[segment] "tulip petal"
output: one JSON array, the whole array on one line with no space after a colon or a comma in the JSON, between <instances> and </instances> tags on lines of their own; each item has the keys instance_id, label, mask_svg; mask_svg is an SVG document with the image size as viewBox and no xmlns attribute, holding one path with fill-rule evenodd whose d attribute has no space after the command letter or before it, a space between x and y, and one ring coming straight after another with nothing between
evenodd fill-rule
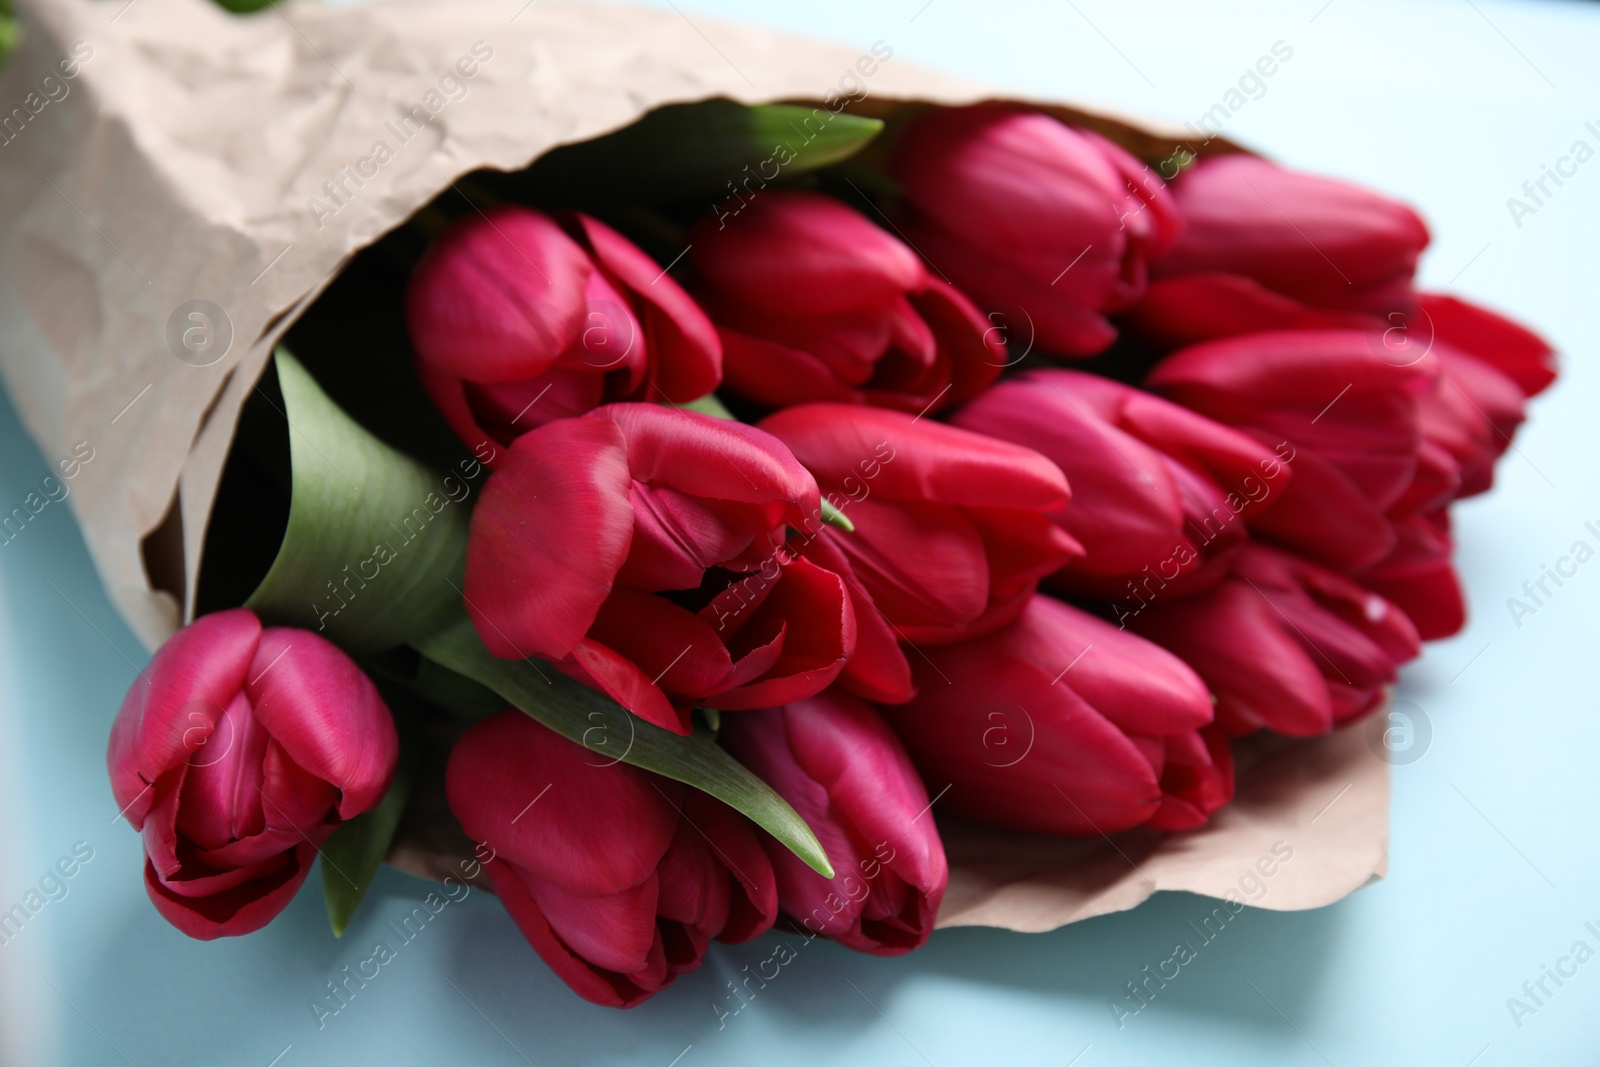
<instances>
[{"instance_id":1,"label":"tulip petal","mask_svg":"<svg viewBox=\"0 0 1600 1067\"><path fill-rule=\"evenodd\" d=\"M595 967L567 946L553 931L527 887L510 863L492 862L483 867L497 896L519 929L544 962L575 992L591 1002L610 1007L632 1007L653 995L670 982L672 975L644 984L635 980L635 976L618 974Z\"/></svg>"},{"instance_id":2,"label":"tulip petal","mask_svg":"<svg viewBox=\"0 0 1600 1067\"><path fill-rule=\"evenodd\" d=\"M472 518L465 579L465 601L480 637L495 656L520 659L532 654L562 660L589 629L626 558L632 537L633 513L629 498L631 485L623 433L610 419L586 417L552 423L519 437L484 487Z\"/></svg>"},{"instance_id":3,"label":"tulip petal","mask_svg":"<svg viewBox=\"0 0 1600 1067\"><path fill-rule=\"evenodd\" d=\"M125 697L112 728L107 757L114 800L137 830L153 802L150 790L162 775L185 764L207 741L243 684L261 634L260 622L249 609L240 608L205 615L167 639Z\"/></svg>"},{"instance_id":4,"label":"tulip petal","mask_svg":"<svg viewBox=\"0 0 1600 1067\"><path fill-rule=\"evenodd\" d=\"M387 790L398 758L398 741L392 718L372 682L353 661L329 641L307 630L274 627L264 630L244 688L256 718L288 757L300 768L338 790L340 819L349 819L375 806Z\"/></svg>"},{"instance_id":5,"label":"tulip petal","mask_svg":"<svg viewBox=\"0 0 1600 1067\"><path fill-rule=\"evenodd\" d=\"M446 773L446 792L452 810L472 839L489 843L503 859L573 895L594 896L631 890L650 878L676 831L678 815L658 785L676 787L625 763L610 763L515 711L508 711L475 725L455 744Z\"/></svg>"},{"instance_id":6,"label":"tulip petal","mask_svg":"<svg viewBox=\"0 0 1600 1067\"><path fill-rule=\"evenodd\" d=\"M201 940L248 934L264 927L286 907L308 875L315 853L315 848L307 843L298 849L276 871L222 892L192 897L178 895L156 877L153 866L146 864L146 888L152 902L163 918L190 937Z\"/></svg>"}]
</instances>

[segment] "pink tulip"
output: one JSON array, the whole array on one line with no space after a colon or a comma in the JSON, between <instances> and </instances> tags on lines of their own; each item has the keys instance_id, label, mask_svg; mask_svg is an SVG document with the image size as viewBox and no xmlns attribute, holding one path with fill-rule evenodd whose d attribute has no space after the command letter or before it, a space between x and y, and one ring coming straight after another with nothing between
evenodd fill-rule
<instances>
[{"instance_id":1,"label":"pink tulip","mask_svg":"<svg viewBox=\"0 0 1600 1067\"><path fill-rule=\"evenodd\" d=\"M890 166L912 211L905 230L931 265L984 307L1001 315L1013 346L1035 345L1047 354L1089 356L1108 347L1116 334L1104 316L1137 302L1146 285L1146 261L1163 253L1181 226L1167 190L1151 170L1106 139L1018 105L989 102L970 107L931 109L912 121L896 149Z\"/></svg>"},{"instance_id":2,"label":"pink tulip","mask_svg":"<svg viewBox=\"0 0 1600 1067\"><path fill-rule=\"evenodd\" d=\"M1244 516L1264 509L1288 486L1288 468L1270 447L1159 397L1096 375L1066 370L1039 370L1009 378L959 410L952 418L954 425L1033 448L1061 468L1073 490L1073 502L1054 518L1086 550L1046 582L1053 589L1079 595L1116 599L1182 595L1218 582L1246 536Z\"/></svg>"},{"instance_id":3,"label":"pink tulip","mask_svg":"<svg viewBox=\"0 0 1600 1067\"><path fill-rule=\"evenodd\" d=\"M1001 335L966 297L926 268L911 248L846 205L813 192L765 191L730 220L705 219L690 232L690 260L704 282L698 291L716 322L724 346L727 389L773 408L815 401L863 402L917 412L938 409L975 394L998 376L1009 360Z\"/></svg>"},{"instance_id":4,"label":"pink tulip","mask_svg":"<svg viewBox=\"0 0 1600 1067\"><path fill-rule=\"evenodd\" d=\"M1411 208L1370 191L1344 182L1290 170L1247 154L1205 157L1183 172L1171 186L1171 196L1183 221L1182 233L1168 251L1150 265L1155 279L1221 274L1245 279L1314 309L1362 312L1386 318L1391 312L1409 313L1416 307L1410 285L1419 255L1430 239L1425 225Z\"/></svg>"},{"instance_id":5,"label":"pink tulip","mask_svg":"<svg viewBox=\"0 0 1600 1067\"><path fill-rule=\"evenodd\" d=\"M1292 483L1268 507L1245 518L1250 528L1335 569L1350 572L1373 564L1392 551L1397 540L1388 513L1408 493L1418 470L1424 442L1419 399L1435 388L1440 366L1435 356L1421 349L1397 360L1368 333L1357 331L1304 331L1246 335L1184 348L1158 365L1145 380L1150 389L1192 410L1245 433L1282 456L1292 471Z\"/></svg>"},{"instance_id":6,"label":"pink tulip","mask_svg":"<svg viewBox=\"0 0 1600 1067\"><path fill-rule=\"evenodd\" d=\"M1418 297L1422 318L1420 329L1495 369L1515 382L1526 397L1536 395L1549 386L1556 377L1555 353L1546 341L1526 328L1487 309L1444 294L1422 293Z\"/></svg>"},{"instance_id":7,"label":"pink tulip","mask_svg":"<svg viewBox=\"0 0 1600 1067\"><path fill-rule=\"evenodd\" d=\"M503 658L542 657L656 725L687 734L690 708L697 705L729 710L770 707L811 695L829 686L856 648L856 618L843 580L786 548L787 529L816 530L820 505L817 483L781 442L759 429L699 414L648 404L616 404L541 427L517 438L485 485L472 519L465 576L465 604L487 649Z\"/></svg>"},{"instance_id":8,"label":"pink tulip","mask_svg":"<svg viewBox=\"0 0 1600 1067\"><path fill-rule=\"evenodd\" d=\"M1465 596L1451 562L1453 543L1450 536L1448 512L1441 508L1433 511L1409 514L1393 521L1397 544L1387 557L1355 576L1361 584L1386 598L1408 617L1422 640L1435 640L1454 635L1462 629L1466 621Z\"/></svg>"},{"instance_id":9,"label":"pink tulip","mask_svg":"<svg viewBox=\"0 0 1600 1067\"><path fill-rule=\"evenodd\" d=\"M740 815L708 795L634 767L598 757L514 710L474 725L454 746L446 772L447 801L469 836L494 852L483 868L500 900L538 955L581 997L606 1006L633 1007L699 965L710 941L743 942L770 929L778 909L773 872L753 832Z\"/></svg>"},{"instance_id":10,"label":"pink tulip","mask_svg":"<svg viewBox=\"0 0 1600 1067\"><path fill-rule=\"evenodd\" d=\"M1067 485L1055 465L1032 450L936 422L888 410L811 403L769 415L759 426L784 443L816 478L819 486L856 526L852 533L826 528L801 546L801 556L843 577L854 600L859 646L840 679L852 691L882 703L910 699L910 669L897 643L942 644L989 632L1016 618L1040 579L1083 550L1049 518L1068 501Z\"/></svg>"},{"instance_id":11,"label":"pink tulip","mask_svg":"<svg viewBox=\"0 0 1600 1067\"><path fill-rule=\"evenodd\" d=\"M583 214L556 217L508 204L461 219L437 239L416 268L408 289L406 311L419 378L452 428L470 448L491 440L506 445L526 430L615 401L688 402L716 389L721 377L721 348L712 325L691 298L650 258L614 230Z\"/></svg>"},{"instance_id":12,"label":"pink tulip","mask_svg":"<svg viewBox=\"0 0 1600 1067\"><path fill-rule=\"evenodd\" d=\"M1219 586L1196 596L1155 603L1131 621L1131 628L1179 656L1199 673L1216 698L1217 726L1229 736L1240 736L1263 728L1291 736L1318 736L1371 710L1384 700L1385 687L1396 681L1398 665L1415 657L1419 652L1418 634L1404 613L1376 593L1303 559L1252 541L1236 559L1229 575Z\"/></svg>"},{"instance_id":13,"label":"pink tulip","mask_svg":"<svg viewBox=\"0 0 1600 1067\"><path fill-rule=\"evenodd\" d=\"M911 661L919 693L911 703L883 708L929 787L944 792L940 810L998 825L1054 834L1090 835L1145 825L1172 831L1197 826L1232 795L1231 761L1222 739L1202 732L1212 720L1212 705L1204 682L1177 657L1142 638L1051 598L1035 597L1015 624L991 635L960 644L926 649Z\"/></svg>"},{"instance_id":14,"label":"pink tulip","mask_svg":"<svg viewBox=\"0 0 1600 1067\"><path fill-rule=\"evenodd\" d=\"M824 934L855 950L880 955L898 955L919 947L931 934L949 875L945 855L929 807L929 797L901 743L880 716L861 700L837 689L781 708L727 718L718 739L741 761L786 799L818 836L837 873L831 880L817 873L765 833L762 842L775 871L781 908L812 932Z\"/></svg>"},{"instance_id":15,"label":"pink tulip","mask_svg":"<svg viewBox=\"0 0 1600 1067\"><path fill-rule=\"evenodd\" d=\"M257 931L282 911L306 877L322 843L342 823L376 806L389 787L399 752L393 720L372 683L343 652L313 632L290 628L263 628L252 611L240 608L203 616L168 639L130 689L113 724L107 759L114 799L145 842L147 891L162 917L191 937L207 940Z\"/></svg>"}]
</instances>

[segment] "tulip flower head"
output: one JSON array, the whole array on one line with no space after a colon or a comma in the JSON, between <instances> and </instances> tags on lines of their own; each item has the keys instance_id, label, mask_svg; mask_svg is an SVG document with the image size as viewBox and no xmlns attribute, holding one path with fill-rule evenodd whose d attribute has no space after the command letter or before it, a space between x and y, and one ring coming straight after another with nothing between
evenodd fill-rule
<instances>
[{"instance_id":1,"label":"tulip flower head","mask_svg":"<svg viewBox=\"0 0 1600 1067\"><path fill-rule=\"evenodd\" d=\"M1086 550L1046 582L1063 593L1114 599L1179 596L1219 581L1246 537L1245 515L1262 510L1288 486L1289 471L1276 452L1253 438L1151 394L1096 375L1066 370L1038 370L1019 375L995 386L954 414L954 425L1034 448L1061 468L1073 490L1073 501L1055 519Z\"/></svg>"},{"instance_id":2,"label":"tulip flower head","mask_svg":"<svg viewBox=\"0 0 1600 1067\"><path fill-rule=\"evenodd\" d=\"M821 400L869 403L918 413L957 403L991 383L1010 362L1002 335L961 292L927 268L910 247L843 203L808 191L774 191L751 202L730 225L708 217L691 232L689 259L702 280L697 291L716 323L724 348L727 389L769 408Z\"/></svg>"},{"instance_id":3,"label":"tulip flower head","mask_svg":"<svg viewBox=\"0 0 1600 1067\"><path fill-rule=\"evenodd\" d=\"M787 530L816 530L821 504L816 482L780 441L759 429L687 411L646 404L616 404L541 427L515 440L485 485L472 520L465 576L465 604L486 647L500 658L543 657L655 724L686 734L693 705L732 711L773 706L817 693L833 682L856 647L856 619L843 579L786 549Z\"/></svg>"},{"instance_id":4,"label":"tulip flower head","mask_svg":"<svg viewBox=\"0 0 1600 1067\"><path fill-rule=\"evenodd\" d=\"M1060 356L1090 356L1107 348L1117 335L1105 316L1134 304L1145 291L1147 261L1165 251L1176 237L1181 224L1165 186L1152 170L1106 139L1021 106L989 102L970 107L931 109L913 120L895 150L890 170L901 183L910 214L904 229L932 266L989 311L1002 317L1012 343Z\"/></svg>"},{"instance_id":5,"label":"tulip flower head","mask_svg":"<svg viewBox=\"0 0 1600 1067\"><path fill-rule=\"evenodd\" d=\"M897 644L943 644L989 632L1016 618L1040 579L1083 551L1051 518L1070 499L1066 482L1052 462L1028 448L900 412L835 404L810 404L786 409L766 418L759 426L785 444L855 527L850 533L827 528L802 544L802 557L843 577L856 609L858 653L845 668L841 683L858 694L884 703L910 698L910 669Z\"/></svg>"},{"instance_id":6,"label":"tulip flower head","mask_svg":"<svg viewBox=\"0 0 1600 1067\"><path fill-rule=\"evenodd\" d=\"M203 616L168 639L130 689L113 726L107 759L114 799L145 841L147 891L161 915L191 937L206 939L250 933L277 917L303 882L322 842L342 823L376 806L388 789L399 754L392 717L370 681L343 652L312 631L262 627L254 612L241 608Z\"/></svg>"},{"instance_id":7,"label":"tulip flower head","mask_svg":"<svg viewBox=\"0 0 1600 1067\"><path fill-rule=\"evenodd\" d=\"M1420 399L1435 388L1439 372L1438 357L1422 349L1406 361L1391 362L1374 349L1366 332L1343 330L1251 334L1193 346L1171 355L1150 373L1145 385L1163 397L1248 435L1282 456L1293 474L1290 484L1269 506L1246 515L1250 528L1336 570L1353 571L1371 565L1392 551L1397 540L1388 513L1409 491L1424 455Z\"/></svg>"},{"instance_id":8,"label":"tulip flower head","mask_svg":"<svg viewBox=\"0 0 1600 1067\"><path fill-rule=\"evenodd\" d=\"M537 953L577 994L600 1005L633 1007L699 965L711 940L742 942L769 930L778 912L773 873L752 829L739 814L708 795L627 764L598 760L587 750L512 709L476 725L455 743L445 777L449 805L471 838L488 846L494 857L482 867L501 902Z\"/></svg>"},{"instance_id":9,"label":"tulip flower head","mask_svg":"<svg viewBox=\"0 0 1600 1067\"><path fill-rule=\"evenodd\" d=\"M1253 541L1237 559L1227 579L1213 589L1193 597L1156 604L1133 620L1132 629L1176 654L1195 669L1217 697L1217 725L1230 736L1239 736L1264 728L1292 736L1317 736L1373 710L1383 700L1386 687L1396 682L1398 666L1419 654L1418 633L1407 616L1378 594L1306 560Z\"/></svg>"},{"instance_id":10,"label":"tulip flower head","mask_svg":"<svg viewBox=\"0 0 1600 1067\"><path fill-rule=\"evenodd\" d=\"M520 434L558 418L580 414L613 400L685 403L715 390L721 377L721 349L712 325L692 299L648 256L611 228L581 213L552 217L525 207L505 205L461 219L434 242L413 273L406 299L407 322L415 351L417 375L448 423L470 448L490 440L507 446Z\"/></svg>"},{"instance_id":11,"label":"tulip flower head","mask_svg":"<svg viewBox=\"0 0 1600 1067\"><path fill-rule=\"evenodd\" d=\"M762 841L776 875L780 907L810 932L824 934L854 950L880 955L899 955L920 946L931 933L948 878L948 868L925 788L903 747L885 721L865 702L836 688L785 707L728 718L718 736L723 745L789 802L818 836L837 873L830 879L816 873L778 841L763 833Z\"/></svg>"},{"instance_id":12,"label":"tulip flower head","mask_svg":"<svg viewBox=\"0 0 1600 1067\"><path fill-rule=\"evenodd\" d=\"M1090 835L1145 825L1171 830L1196 827L1232 795L1232 764L1225 744L1203 732L1214 716L1206 686L1188 665L1155 644L1059 601L1038 595L1011 627L963 644L928 649L912 661L919 694L911 703L883 708L926 782L950 784L939 804L945 812L998 825L1051 834Z\"/></svg>"}]
</instances>

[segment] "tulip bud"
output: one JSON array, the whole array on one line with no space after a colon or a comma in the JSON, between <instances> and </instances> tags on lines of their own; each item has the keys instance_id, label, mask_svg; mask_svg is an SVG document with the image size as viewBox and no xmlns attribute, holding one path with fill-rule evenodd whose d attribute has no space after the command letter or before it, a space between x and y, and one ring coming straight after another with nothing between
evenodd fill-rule
<instances>
[{"instance_id":1,"label":"tulip bud","mask_svg":"<svg viewBox=\"0 0 1600 1067\"><path fill-rule=\"evenodd\" d=\"M714 390L721 379L721 349L713 328L693 300L643 252L606 225L580 213L554 218L521 206L506 205L461 219L435 241L416 268L406 294L406 318L415 350L417 375L444 417L469 448L491 440L507 445L520 434L556 419L581 414L609 401L688 402Z\"/></svg>"},{"instance_id":2,"label":"tulip bud","mask_svg":"<svg viewBox=\"0 0 1600 1067\"><path fill-rule=\"evenodd\" d=\"M943 788L940 810L998 825L1052 834L1091 835L1146 825L1169 830L1197 826L1232 795L1231 765L1223 743L1201 732L1212 721L1212 705L1204 682L1178 658L1146 640L1049 597L1034 597L1015 624L990 635L960 644L927 649L912 661L919 696L910 703L884 708L926 783Z\"/></svg>"},{"instance_id":3,"label":"tulip bud","mask_svg":"<svg viewBox=\"0 0 1600 1067\"><path fill-rule=\"evenodd\" d=\"M1356 576L1361 584L1379 594L1401 610L1411 622L1422 640L1437 640L1460 632L1466 621L1465 597L1451 562L1453 543L1449 535L1449 513L1442 508L1431 512L1411 514L1395 520L1396 545L1389 555Z\"/></svg>"},{"instance_id":4,"label":"tulip bud","mask_svg":"<svg viewBox=\"0 0 1600 1067\"><path fill-rule=\"evenodd\" d=\"M1242 431L1282 456L1292 471L1292 481L1274 502L1246 516L1249 527L1337 570L1352 571L1371 565L1392 551L1396 539L1387 514L1407 493L1417 472L1424 440L1418 399L1436 386L1439 359L1420 346L1396 362L1360 331L1307 331L1255 334L1197 345L1175 353L1152 370L1145 383L1155 392L1205 416Z\"/></svg>"},{"instance_id":5,"label":"tulip bud","mask_svg":"<svg viewBox=\"0 0 1600 1067\"><path fill-rule=\"evenodd\" d=\"M1484 308L1445 294L1421 293L1418 299L1427 332L1494 368L1514 381L1524 394L1530 397L1544 390L1556 377L1554 352L1545 340L1524 327Z\"/></svg>"},{"instance_id":6,"label":"tulip bud","mask_svg":"<svg viewBox=\"0 0 1600 1067\"><path fill-rule=\"evenodd\" d=\"M881 717L867 703L837 689L784 707L726 719L718 738L723 745L789 802L819 837L837 874L830 879L819 874L765 833L761 838L776 875L780 907L809 931L826 935L855 950L880 955L899 955L920 946L931 933L948 878L948 869L925 789L900 742Z\"/></svg>"},{"instance_id":7,"label":"tulip bud","mask_svg":"<svg viewBox=\"0 0 1600 1067\"><path fill-rule=\"evenodd\" d=\"M860 695L885 703L905 701L911 696L909 668L896 643L943 644L991 631L1014 619L1043 577L1083 550L1049 518L1068 501L1067 485L1056 466L1032 450L940 423L888 410L832 404L809 404L786 409L766 418L759 426L785 444L855 527L849 534L828 529L802 543L801 556L844 577L854 603L860 646L841 677L842 684Z\"/></svg>"},{"instance_id":8,"label":"tulip bud","mask_svg":"<svg viewBox=\"0 0 1600 1067\"><path fill-rule=\"evenodd\" d=\"M107 757L114 799L145 841L147 891L162 916L189 936L204 940L253 932L281 913L304 880L321 844L342 823L376 806L388 789L399 754L392 718L371 682L342 651L313 632L288 628L262 628L254 612L241 608L205 615L169 638L128 692L113 726Z\"/></svg>"},{"instance_id":9,"label":"tulip bud","mask_svg":"<svg viewBox=\"0 0 1600 1067\"><path fill-rule=\"evenodd\" d=\"M778 907L772 870L750 826L735 812L708 795L627 764L602 760L517 711L508 711L475 725L455 744L446 773L447 801L468 835L493 853L483 868L501 902L536 952L579 995L598 1004L631 1008L699 966L711 939L745 941L770 929Z\"/></svg>"},{"instance_id":10,"label":"tulip bud","mask_svg":"<svg viewBox=\"0 0 1600 1067\"><path fill-rule=\"evenodd\" d=\"M996 378L1009 361L1003 339L972 303L952 286L930 273L910 247L841 202L810 192L773 191L755 198L730 225L707 216L691 233L689 257L703 281L698 291L716 323L723 343L727 389L770 408L815 401L864 402L919 413L950 405L974 394Z\"/></svg>"},{"instance_id":11,"label":"tulip bud","mask_svg":"<svg viewBox=\"0 0 1600 1067\"><path fill-rule=\"evenodd\" d=\"M1181 657L1202 677L1216 697L1217 724L1228 736L1240 736L1264 728L1286 735L1314 737L1374 709L1383 699L1385 687L1396 681L1398 665L1417 656L1418 636L1408 618L1377 593L1291 554L1252 541L1236 559L1226 580L1211 590L1192 597L1155 604L1131 621L1132 629Z\"/></svg>"},{"instance_id":12,"label":"tulip bud","mask_svg":"<svg viewBox=\"0 0 1600 1067\"><path fill-rule=\"evenodd\" d=\"M755 427L652 404L616 404L541 427L515 440L485 485L471 522L465 576L465 604L486 647L500 658L542 657L646 719L678 733L688 733L690 709L696 705L728 710L770 707L814 694L831 685L856 647L856 617L842 579L790 551L787 531L816 529L821 506L816 482L777 439Z\"/></svg>"},{"instance_id":13,"label":"tulip bud","mask_svg":"<svg viewBox=\"0 0 1600 1067\"><path fill-rule=\"evenodd\" d=\"M970 107L931 109L909 123L890 164L912 212L905 227L911 241L936 269L1006 324L1013 346L1035 344L1046 353L1069 356L1093 355L1110 345L1116 332L1103 316L1137 302L1146 285L1146 261L1166 250L1181 225L1162 181L1148 168L1100 135L1068 126L1049 116L1012 104L986 103Z\"/></svg>"},{"instance_id":14,"label":"tulip bud","mask_svg":"<svg viewBox=\"0 0 1600 1067\"><path fill-rule=\"evenodd\" d=\"M1415 308L1410 286L1418 257L1430 239L1425 225L1409 207L1352 184L1287 169L1248 154L1230 154L1205 157L1183 172L1170 189L1184 228L1169 250L1150 265L1153 278L1216 274L1238 276L1312 308L1361 312L1381 317Z\"/></svg>"},{"instance_id":15,"label":"tulip bud","mask_svg":"<svg viewBox=\"0 0 1600 1067\"><path fill-rule=\"evenodd\" d=\"M1061 468L1073 490L1073 503L1053 517L1086 551L1046 581L1051 588L1073 594L1141 603L1148 598L1180 596L1215 583L1226 572L1229 559L1244 544L1246 514L1262 509L1288 486L1288 468L1270 448L1245 435L1153 395L1090 373L1043 369L1007 379L961 409L951 419L955 425L1033 448Z\"/></svg>"}]
</instances>

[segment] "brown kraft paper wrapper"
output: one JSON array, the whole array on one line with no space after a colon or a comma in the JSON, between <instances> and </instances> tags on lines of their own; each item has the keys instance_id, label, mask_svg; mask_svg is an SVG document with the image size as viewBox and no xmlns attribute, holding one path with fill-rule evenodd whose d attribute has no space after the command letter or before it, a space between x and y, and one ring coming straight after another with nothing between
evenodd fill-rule
<instances>
[{"instance_id":1,"label":"brown kraft paper wrapper","mask_svg":"<svg viewBox=\"0 0 1600 1067\"><path fill-rule=\"evenodd\" d=\"M474 169L520 170L552 148L614 131L660 105L719 97L745 102L808 102L882 116L910 102L958 104L1004 95L899 60L667 11L612 6L472 0L408 0L339 9L292 3L246 18L227 15L206 0L18 0L24 36L0 80L0 370L17 412L52 467L77 456L67 496L112 603L151 649L191 614L203 540L239 415L281 334L352 257ZM1053 839L942 821L953 873L939 923L1035 931L1134 906L1158 888L1224 896L1280 841L1293 848L1261 906L1287 910L1325 906L1386 870L1388 771L1359 725L1315 741L1253 740L1238 745L1238 799L1201 830L1182 834L1124 833L1113 839ZM390 857L401 868L425 874L467 847L443 808L418 798ZM1046 101L1028 101L1110 138L1154 166L1183 142L1178 131ZM194 300L221 332L208 365L174 355ZM429 117L395 136L401 117L420 105ZM323 184L356 172L334 199ZM1207 151L1238 150L1216 139ZM375 163L377 141L392 151Z\"/></svg>"}]
</instances>

